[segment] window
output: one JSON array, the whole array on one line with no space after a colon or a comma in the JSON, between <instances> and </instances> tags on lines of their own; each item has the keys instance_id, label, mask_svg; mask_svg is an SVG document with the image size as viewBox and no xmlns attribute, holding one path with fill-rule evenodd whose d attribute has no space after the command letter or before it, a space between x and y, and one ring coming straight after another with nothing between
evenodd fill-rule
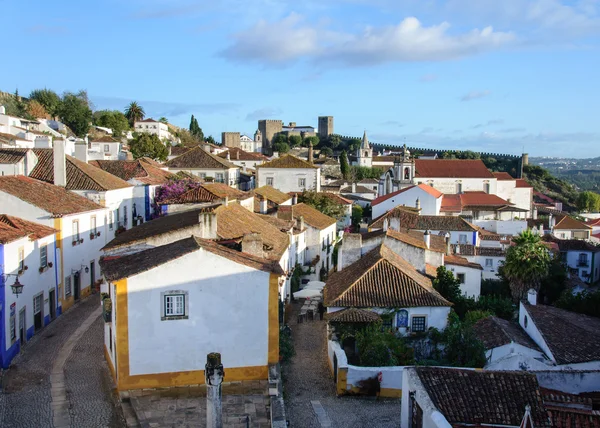
<instances>
[{"instance_id":1,"label":"window","mask_svg":"<svg viewBox=\"0 0 600 428\"><path fill-rule=\"evenodd\" d=\"M588 254L586 253L580 253L579 256L577 266L580 267L587 267L588 265Z\"/></svg>"},{"instance_id":2,"label":"window","mask_svg":"<svg viewBox=\"0 0 600 428\"><path fill-rule=\"evenodd\" d=\"M18 250L18 272L21 273L24 271L24 266L25 268L24 261L24 248L22 247L21 246Z\"/></svg>"},{"instance_id":3,"label":"window","mask_svg":"<svg viewBox=\"0 0 600 428\"><path fill-rule=\"evenodd\" d=\"M65 297L67 297L71 295L72 294L71 281L71 276L67 276L66 278L65 276Z\"/></svg>"},{"instance_id":4,"label":"window","mask_svg":"<svg viewBox=\"0 0 600 428\"><path fill-rule=\"evenodd\" d=\"M224 181L224 174L222 173L216 173L215 176L215 181L219 183L223 183Z\"/></svg>"},{"instance_id":5,"label":"window","mask_svg":"<svg viewBox=\"0 0 600 428\"><path fill-rule=\"evenodd\" d=\"M304 188L306 185L306 179L304 178L299 178L298 181L298 186L302 188Z\"/></svg>"},{"instance_id":6,"label":"window","mask_svg":"<svg viewBox=\"0 0 600 428\"><path fill-rule=\"evenodd\" d=\"M488 183L484 183L484 192L489 194L490 192L490 184Z\"/></svg>"},{"instance_id":7,"label":"window","mask_svg":"<svg viewBox=\"0 0 600 428\"><path fill-rule=\"evenodd\" d=\"M410 170L407 166L404 170L404 179L406 180L410 179Z\"/></svg>"},{"instance_id":8,"label":"window","mask_svg":"<svg viewBox=\"0 0 600 428\"><path fill-rule=\"evenodd\" d=\"M108 214L108 222L109 230L112 230L113 228L113 213L111 210Z\"/></svg>"},{"instance_id":9,"label":"window","mask_svg":"<svg viewBox=\"0 0 600 428\"><path fill-rule=\"evenodd\" d=\"M465 284L465 273L457 273L457 278L460 284Z\"/></svg>"},{"instance_id":10,"label":"window","mask_svg":"<svg viewBox=\"0 0 600 428\"><path fill-rule=\"evenodd\" d=\"M206 173L199 173L199 177L203 179L206 178Z\"/></svg>"},{"instance_id":11,"label":"window","mask_svg":"<svg viewBox=\"0 0 600 428\"><path fill-rule=\"evenodd\" d=\"M115 215L115 221L117 225L117 227L120 227L120 215L119 208L118 208L113 212L115 212L114 217Z\"/></svg>"},{"instance_id":12,"label":"window","mask_svg":"<svg viewBox=\"0 0 600 428\"><path fill-rule=\"evenodd\" d=\"M42 268L46 268L47 266L47 246L45 245L40 247L40 267Z\"/></svg>"},{"instance_id":13,"label":"window","mask_svg":"<svg viewBox=\"0 0 600 428\"><path fill-rule=\"evenodd\" d=\"M424 332L426 329L426 317L424 316L413 316L412 319L412 323L411 330L414 332Z\"/></svg>"},{"instance_id":14,"label":"window","mask_svg":"<svg viewBox=\"0 0 600 428\"><path fill-rule=\"evenodd\" d=\"M460 234L459 237L459 244L467 244L467 235L465 234Z\"/></svg>"},{"instance_id":15,"label":"window","mask_svg":"<svg viewBox=\"0 0 600 428\"><path fill-rule=\"evenodd\" d=\"M80 240L79 229L79 222L76 220L72 222L72 231L73 241L78 241Z\"/></svg>"},{"instance_id":16,"label":"window","mask_svg":"<svg viewBox=\"0 0 600 428\"><path fill-rule=\"evenodd\" d=\"M128 221L128 213L127 206L124 206L123 210L124 212L124 226L127 227Z\"/></svg>"},{"instance_id":17,"label":"window","mask_svg":"<svg viewBox=\"0 0 600 428\"><path fill-rule=\"evenodd\" d=\"M110 152L110 146L109 144L105 144L104 147L104 152Z\"/></svg>"},{"instance_id":18,"label":"window","mask_svg":"<svg viewBox=\"0 0 600 428\"><path fill-rule=\"evenodd\" d=\"M485 267L488 268L492 268L493 266L493 259L488 259L490 258L486 259L485 260Z\"/></svg>"},{"instance_id":19,"label":"window","mask_svg":"<svg viewBox=\"0 0 600 428\"><path fill-rule=\"evenodd\" d=\"M162 314L161 320L188 319L188 292L180 290L173 290L161 293L162 299L161 315Z\"/></svg>"},{"instance_id":20,"label":"window","mask_svg":"<svg viewBox=\"0 0 600 428\"><path fill-rule=\"evenodd\" d=\"M10 320L10 337L11 341L15 341L16 339L16 317L14 312L14 308L11 307Z\"/></svg>"},{"instance_id":21,"label":"window","mask_svg":"<svg viewBox=\"0 0 600 428\"><path fill-rule=\"evenodd\" d=\"M462 192L462 182L461 184L460 182L456 184L456 192L457 194L461 194Z\"/></svg>"},{"instance_id":22,"label":"window","mask_svg":"<svg viewBox=\"0 0 600 428\"><path fill-rule=\"evenodd\" d=\"M528 324L528 318L525 314L524 319L524 327L527 328Z\"/></svg>"},{"instance_id":23,"label":"window","mask_svg":"<svg viewBox=\"0 0 600 428\"><path fill-rule=\"evenodd\" d=\"M273 186L274 182L274 181L273 177L267 177L266 180L266 185Z\"/></svg>"},{"instance_id":24,"label":"window","mask_svg":"<svg viewBox=\"0 0 600 428\"><path fill-rule=\"evenodd\" d=\"M392 319L391 317L387 317L382 319L382 331L388 331L392 330Z\"/></svg>"},{"instance_id":25,"label":"window","mask_svg":"<svg viewBox=\"0 0 600 428\"><path fill-rule=\"evenodd\" d=\"M90 232L95 235L97 232L96 216L92 216L90 222Z\"/></svg>"}]
</instances>

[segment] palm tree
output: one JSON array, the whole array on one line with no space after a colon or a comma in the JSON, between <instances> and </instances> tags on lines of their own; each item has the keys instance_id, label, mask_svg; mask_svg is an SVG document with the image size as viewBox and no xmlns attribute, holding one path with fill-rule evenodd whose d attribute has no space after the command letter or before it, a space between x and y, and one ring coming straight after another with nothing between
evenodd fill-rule
<instances>
[{"instance_id":1,"label":"palm tree","mask_svg":"<svg viewBox=\"0 0 600 428\"><path fill-rule=\"evenodd\" d=\"M125 115L129 122L131 127L133 127L136 121L143 120L145 115L144 109L136 101L132 101L125 110Z\"/></svg>"},{"instance_id":2,"label":"palm tree","mask_svg":"<svg viewBox=\"0 0 600 428\"><path fill-rule=\"evenodd\" d=\"M163 116L164 117L160 117L158 121L165 124L168 124L168 120L167 118Z\"/></svg>"},{"instance_id":3,"label":"palm tree","mask_svg":"<svg viewBox=\"0 0 600 428\"><path fill-rule=\"evenodd\" d=\"M542 280L548 276L551 259L548 249L541 240L539 235L532 233L529 229L522 232L517 236L513 238L514 245L509 248L506 253L506 260L502 268L502 273L508 280L510 284L511 293L515 301L525 298L528 290L532 288L537 291L539 290Z\"/></svg>"}]
</instances>

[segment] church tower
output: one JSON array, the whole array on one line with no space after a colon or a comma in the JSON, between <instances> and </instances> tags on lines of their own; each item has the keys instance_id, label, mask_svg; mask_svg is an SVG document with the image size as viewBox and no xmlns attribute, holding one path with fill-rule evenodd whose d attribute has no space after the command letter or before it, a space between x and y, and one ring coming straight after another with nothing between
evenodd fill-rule
<instances>
[{"instance_id":1,"label":"church tower","mask_svg":"<svg viewBox=\"0 0 600 428\"><path fill-rule=\"evenodd\" d=\"M415 162L405 143L399 156L394 159L394 178L393 183L394 191L403 189L409 186L413 185L415 172Z\"/></svg>"},{"instance_id":2,"label":"church tower","mask_svg":"<svg viewBox=\"0 0 600 428\"><path fill-rule=\"evenodd\" d=\"M254 143L253 141L254 150L252 151L262 153L262 144L263 146L262 139L262 135L261 130L257 129L254 135Z\"/></svg>"},{"instance_id":3,"label":"church tower","mask_svg":"<svg viewBox=\"0 0 600 428\"><path fill-rule=\"evenodd\" d=\"M357 151L358 166L372 167L373 150L370 145L368 139L365 129L360 147Z\"/></svg>"}]
</instances>

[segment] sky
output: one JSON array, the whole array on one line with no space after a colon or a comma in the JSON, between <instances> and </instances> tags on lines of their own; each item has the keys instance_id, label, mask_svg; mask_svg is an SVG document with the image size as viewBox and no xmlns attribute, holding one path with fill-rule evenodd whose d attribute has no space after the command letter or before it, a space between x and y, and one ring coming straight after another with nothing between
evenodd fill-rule
<instances>
[{"instance_id":1,"label":"sky","mask_svg":"<svg viewBox=\"0 0 600 428\"><path fill-rule=\"evenodd\" d=\"M219 140L222 131L239 131L252 137L259 119L274 119L317 127L317 116L334 116L335 133L360 137L365 129L371 141L436 149L453 149L541 156L600 157L600 0L293 0L118 0L74 1L0 0L3 19L4 46L0 70L0 90L27 95L33 89L46 87L59 92L86 89L96 109L123 109L134 99L144 107L147 117L166 117L175 125L187 127L193 113L206 134Z\"/></svg>"}]
</instances>

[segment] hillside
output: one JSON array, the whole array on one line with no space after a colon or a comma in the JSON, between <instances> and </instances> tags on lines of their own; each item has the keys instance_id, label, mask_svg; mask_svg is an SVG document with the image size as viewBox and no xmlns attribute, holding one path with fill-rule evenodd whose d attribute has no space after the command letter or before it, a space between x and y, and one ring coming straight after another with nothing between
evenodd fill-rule
<instances>
[{"instance_id":1,"label":"hillside","mask_svg":"<svg viewBox=\"0 0 600 428\"><path fill-rule=\"evenodd\" d=\"M546 195L563 203L563 209L567 211L572 211L576 210L576 203L578 192L574 186L566 181L556 177L547 170L539 166L533 165L526 165L524 168L524 178L533 186L534 190L538 191Z\"/></svg>"}]
</instances>

